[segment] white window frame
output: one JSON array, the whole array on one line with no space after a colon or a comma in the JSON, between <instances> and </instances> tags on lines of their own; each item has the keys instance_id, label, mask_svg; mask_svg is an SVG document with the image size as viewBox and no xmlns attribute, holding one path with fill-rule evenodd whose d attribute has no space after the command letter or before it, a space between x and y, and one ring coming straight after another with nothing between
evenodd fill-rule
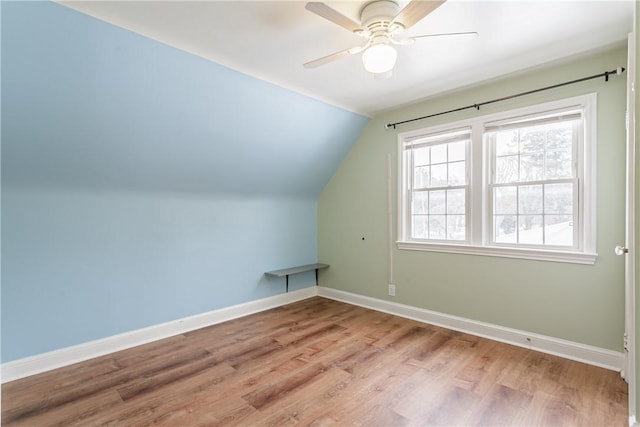
<instances>
[{"instance_id":1,"label":"white window frame","mask_svg":"<svg viewBox=\"0 0 640 427\"><path fill-rule=\"evenodd\" d=\"M469 181L469 168L470 142L465 145L465 184L461 184L453 186L446 185L441 187L415 189L413 181L414 176L412 167L411 174L404 175L406 185L415 191L407 192L409 206L412 205L413 192L425 191L425 192L453 190L464 190L465 196L465 218L469 218L470 179ZM465 133L468 128L470 134L471 128L468 126L461 128L448 129L444 132L431 132L427 135L423 134L416 138L408 138L403 141L405 161L414 165L414 150L405 148L409 146L413 148L424 146L433 146L443 144L451 141L438 140L438 136L448 136L448 134L456 134ZM468 226L465 222L465 237L463 240L431 239L425 240L416 238L415 241L425 242L434 243L432 242L442 243L455 242L456 244L461 243L469 243L469 237ZM405 216L404 230L409 233L413 215L410 208L405 212ZM426 138L435 140L431 142L421 142Z\"/></svg>"},{"instance_id":2,"label":"white window frame","mask_svg":"<svg viewBox=\"0 0 640 427\"><path fill-rule=\"evenodd\" d=\"M398 134L398 234L397 247L402 250L413 250L504 257L584 264L594 264L597 258L596 247L596 150L597 122L597 93L584 95L482 116ZM486 124L558 110L563 110L575 107L581 109L583 118L582 141L576 145L578 190L574 198L580 225L574 248L563 249L542 247L516 247L500 244L491 244L492 220L490 186L492 161L490 147L484 136ZM471 138L467 160L468 188L466 228L468 240L464 242L450 241L429 241L410 238L409 223L411 216L410 187L407 160L405 153L407 144L425 136L459 129L471 126Z\"/></svg>"}]
</instances>

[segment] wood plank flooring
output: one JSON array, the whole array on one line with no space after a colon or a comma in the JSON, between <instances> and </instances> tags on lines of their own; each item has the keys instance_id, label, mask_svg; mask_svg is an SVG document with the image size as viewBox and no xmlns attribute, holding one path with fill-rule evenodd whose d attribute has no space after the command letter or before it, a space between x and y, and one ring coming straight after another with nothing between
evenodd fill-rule
<instances>
[{"instance_id":1,"label":"wood plank flooring","mask_svg":"<svg viewBox=\"0 0 640 427\"><path fill-rule=\"evenodd\" d=\"M616 372L318 297L317 297L2 385L2 426L239 426L432 426L441 425L516 426L627 426L627 386Z\"/></svg>"}]
</instances>

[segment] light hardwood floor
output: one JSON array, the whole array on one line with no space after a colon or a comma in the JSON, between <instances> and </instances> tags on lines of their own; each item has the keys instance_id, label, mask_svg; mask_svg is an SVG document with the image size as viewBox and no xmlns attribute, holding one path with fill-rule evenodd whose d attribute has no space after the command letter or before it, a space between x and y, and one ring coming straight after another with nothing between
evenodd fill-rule
<instances>
[{"instance_id":1,"label":"light hardwood floor","mask_svg":"<svg viewBox=\"0 0 640 427\"><path fill-rule=\"evenodd\" d=\"M627 386L616 372L318 297L310 299L2 385L2 426L80 425L142 426L147 425L178 426L268 425L349 426L458 425L627 426Z\"/></svg>"}]
</instances>

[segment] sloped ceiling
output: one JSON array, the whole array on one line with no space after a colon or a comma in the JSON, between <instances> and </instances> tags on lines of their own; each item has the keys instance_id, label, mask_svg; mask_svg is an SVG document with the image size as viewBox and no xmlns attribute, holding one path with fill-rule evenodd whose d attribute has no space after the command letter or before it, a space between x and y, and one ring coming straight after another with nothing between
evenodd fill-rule
<instances>
[{"instance_id":1,"label":"sloped ceiling","mask_svg":"<svg viewBox=\"0 0 640 427\"><path fill-rule=\"evenodd\" d=\"M77 187L139 191L246 195L317 196L367 123L367 118L243 74L202 58L95 19L52 2L2 2L2 185Z\"/></svg>"},{"instance_id":2,"label":"sloped ceiling","mask_svg":"<svg viewBox=\"0 0 640 427\"><path fill-rule=\"evenodd\" d=\"M438 94L625 42L632 28L633 0L607 0L595 1L573 0L449 0L413 27L406 35L469 31L478 31L478 39L450 38L425 39L411 46L399 46L398 62L391 80L378 81L364 71L359 54L315 69L303 69L302 63L363 43L361 38L305 9L305 1L74 1L61 1L67 6L256 77L367 115L371 115ZM357 22L365 1L327 1L328 5ZM400 6L405 6L408 0L399 0Z\"/></svg>"}]
</instances>

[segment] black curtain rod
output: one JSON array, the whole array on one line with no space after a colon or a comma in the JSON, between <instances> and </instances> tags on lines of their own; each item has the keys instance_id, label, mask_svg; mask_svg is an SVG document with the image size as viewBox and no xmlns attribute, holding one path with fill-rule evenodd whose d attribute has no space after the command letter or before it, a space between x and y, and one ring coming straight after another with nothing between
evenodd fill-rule
<instances>
[{"instance_id":1,"label":"black curtain rod","mask_svg":"<svg viewBox=\"0 0 640 427\"><path fill-rule=\"evenodd\" d=\"M535 93L560 87L585 81L602 77L604 77L608 83L610 75L620 75L625 71L625 67L618 67L617 69L586 77L553 85L528 91L471 105L420 117L388 124L384 126L387 129L392 128L396 129L396 126L416 121L451 113L473 108L477 110L482 106L523 96Z\"/></svg>"}]
</instances>

